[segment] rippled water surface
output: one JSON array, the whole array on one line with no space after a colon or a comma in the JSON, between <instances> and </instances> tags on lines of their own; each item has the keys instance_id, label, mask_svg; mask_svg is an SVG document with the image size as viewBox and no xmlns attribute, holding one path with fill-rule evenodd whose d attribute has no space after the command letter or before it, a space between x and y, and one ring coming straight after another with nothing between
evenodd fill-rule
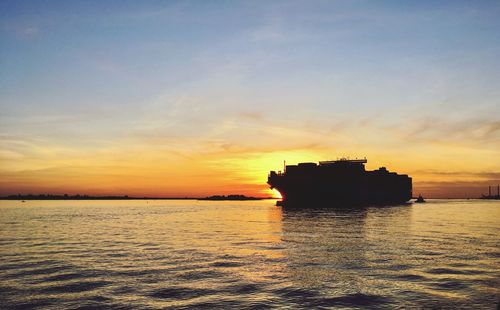
<instances>
[{"instance_id":1,"label":"rippled water surface","mask_svg":"<svg viewBox=\"0 0 500 310\"><path fill-rule=\"evenodd\" d=\"M500 202L490 201L435 200L425 204L363 209L354 211L321 209L311 210L283 210L271 201L224 202L159 200L153 201L0 201L0 308L40 308L44 309L93 308L147 309L172 308L372 308L450 308L495 309L500 295Z\"/></svg>"}]
</instances>

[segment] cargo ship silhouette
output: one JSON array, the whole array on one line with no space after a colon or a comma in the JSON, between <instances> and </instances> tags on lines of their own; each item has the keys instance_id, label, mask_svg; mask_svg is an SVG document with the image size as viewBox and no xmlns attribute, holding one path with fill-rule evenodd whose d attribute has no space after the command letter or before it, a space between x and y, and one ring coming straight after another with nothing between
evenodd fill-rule
<instances>
[{"instance_id":1,"label":"cargo ship silhouette","mask_svg":"<svg viewBox=\"0 0 500 310\"><path fill-rule=\"evenodd\" d=\"M390 172L384 167L371 171L365 170L366 159L349 159L343 158L338 160L328 161L320 161L319 164L306 162L295 165L284 165L284 171L271 171L268 176L268 183L272 189L278 190L283 198L277 205L309 207L315 206L324 207L335 207L354 206L374 204L396 204L408 202L412 197L412 178L407 175L401 175L394 172Z\"/></svg>"}]
</instances>

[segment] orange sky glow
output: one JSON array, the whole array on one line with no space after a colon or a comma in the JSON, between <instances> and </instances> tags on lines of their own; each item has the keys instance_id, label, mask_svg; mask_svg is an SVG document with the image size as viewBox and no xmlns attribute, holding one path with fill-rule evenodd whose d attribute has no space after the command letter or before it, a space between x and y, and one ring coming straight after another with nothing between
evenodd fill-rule
<instances>
[{"instance_id":1,"label":"orange sky glow","mask_svg":"<svg viewBox=\"0 0 500 310\"><path fill-rule=\"evenodd\" d=\"M312 145L299 149L291 149L279 151L259 151L217 146L217 151L184 154L150 146L149 150L139 147L121 146L95 152L75 152L71 150L44 149L45 156L30 160L10 158L11 168L3 170L0 182L1 194L30 193L109 195L125 195L141 197L201 197L216 194L240 194L262 197L278 197L278 194L266 185L267 175L270 170L283 170L283 160L287 159L287 164L309 161L315 162L326 159L335 159L335 151ZM474 156L475 151L455 153L455 146L433 156L423 156L412 148L406 150L402 150L388 156L383 150L366 151L368 162L366 166L370 171L384 165L392 171L408 174L413 177L414 189L415 194L421 193L429 197L476 197L483 193L487 193L487 186L497 184L499 176L480 171L488 171L495 167L496 152L487 152L481 156ZM478 172L466 171L467 167L479 167ZM365 156L356 152L361 157Z\"/></svg>"}]
</instances>

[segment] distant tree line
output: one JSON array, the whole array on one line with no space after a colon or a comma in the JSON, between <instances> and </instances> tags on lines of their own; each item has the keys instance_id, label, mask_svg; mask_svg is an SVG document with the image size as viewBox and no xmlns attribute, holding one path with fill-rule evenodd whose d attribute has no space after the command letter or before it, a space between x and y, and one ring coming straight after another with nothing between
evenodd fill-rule
<instances>
[{"instance_id":1,"label":"distant tree line","mask_svg":"<svg viewBox=\"0 0 500 310\"><path fill-rule=\"evenodd\" d=\"M110 199L134 199L127 195L119 196L96 196L82 195L78 194L74 195L62 194L64 195L44 194L37 194L39 195L31 194L18 194L16 195L10 195L5 197L1 197L1 199L16 200L75 200Z\"/></svg>"},{"instance_id":2,"label":"distant tree line","mask_svg":"<svg viewBox=\"0 0 500 310\"><path fill-rule=\"evenodd\" d=\"M207 197L199 199L202 200L259 200L263 198L250 197L243 195L226 195L228 196L222 195L214 195Z\"/></svg>"},{"instance_id":3,"label":"distant tree line","mask_svg":"<svg viewBox=\"0 0 500 310\"><path fill-rule=\"evenodd\" d=\"M150 199L154 200L159 199L178 199L182 200L187 199L212 200L258 200L263 198L250 197L242 195L216 195L203 198L183 197L129 197L128 195L116 196L111 195L105 196L91 196L86 194L82 195L78 194L74 195L62 194L63 195L49 194L19 194L15 195L11 195L0 197L0 199L7 200L114 200L137 199Z\"/></svg>"}]
</instances>

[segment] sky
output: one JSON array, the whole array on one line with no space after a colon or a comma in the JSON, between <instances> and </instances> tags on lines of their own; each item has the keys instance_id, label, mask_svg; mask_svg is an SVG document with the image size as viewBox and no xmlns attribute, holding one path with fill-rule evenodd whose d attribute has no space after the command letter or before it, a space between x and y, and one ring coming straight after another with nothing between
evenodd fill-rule
<instances>
[{"instance_id":1,"label":"sky","mask_svg":"<svg viewBox=\"0 0 500 310\"><path fill-rule=\"evenodd\" d=\"M0 1L0 195L31 193L195 197L219 194L274 195L266 183L269 170L282 170L284 160L289 164L349 157L368 158L367 170L382 167L413 177L414 192L429 197L477 197L500 182L500 1L85 1Z\"/></svg>"}]
</instances>

